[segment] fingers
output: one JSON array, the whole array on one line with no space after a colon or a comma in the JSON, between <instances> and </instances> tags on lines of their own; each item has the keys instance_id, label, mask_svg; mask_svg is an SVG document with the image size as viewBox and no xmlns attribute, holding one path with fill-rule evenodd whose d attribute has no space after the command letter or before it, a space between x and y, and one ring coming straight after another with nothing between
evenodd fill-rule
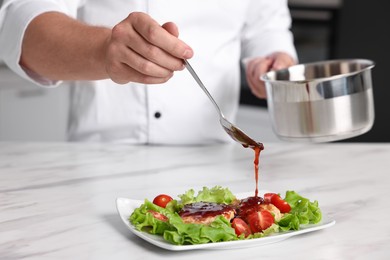
<instances>
[{"instance_id":1,"label":"fingers","mask_svg":"<svg viewBox=\"0 0 390 260\"><path fill-rule=\"evenodd\" d=\"M273 60L272 70L278 70L286 68L295 64L296 63L292 57L286 53L280 52L275 52L268 57Z\"/></svg>"},{"instance_id":2,"label":"fingers","mask_svg":"<svg viewBox=\"0 0 390 260\"><path fill-rule=\"evenodd\" d=\"M264 82L260 80L260 76L265 73L269 71L271 67L273 62L271 59L267 58L258 58L251 61L247 64L246 72L246 76L249 87L254 95L259 98L264 99L266 98L266 93L265 86Z\"/></svg>"},{"instance_id":3,"label":"fingers","mask_svg":"<svg viewBox=\"0 0 390 260\"><path fill-rule=\"evenodd\" d=\"M286 53L280 52L276 52L266 57L255 58L248 63L246 69L246 75L248 84L253 94L257 97L262 99L266 98L266 94L265 83L259 78L264 74L272 70L277 70L286 68L295 64L295 60L289 55Z\"/></svg>"},{"instance_id":4,"label":"fingers","mask_svg":"<svg viewBox=\"0 0 390 260\"><path fill-rule=\"evenodd\" d=\"M168 22L164 24L163 23L162 27L171 34L176 37L180 36L179 35L179 32L177 27L174 23L170 22Z\"/></svg>"},{"instance_id":5,"label":"fingers","mask_svg":"<svg viewBox=\"0 0 390 260\"><path fill-rule=\"evenodd\" d=\"M113 81L119 84L124 84L130 82L135 82L149 84L163 83L173 76L173 71L160 66L152 62L148 61L135 52L131 51L124 45L120 45L115 47L111 47L111 53L107 64L106 69L110 76Z\"/></svg>"},{"instance_id":6,"label":"fingers","mask_svg":"<svg viewBox=\"0 0 390 260\"><path fill-rule=\"evenodd\" d=\"M168 31L160 26L158 23L151 19L148 15L140 13L133 13L133 16L129 16L132 24L135 30L146 40L151 44L158 47L166 52L171 55L180 59L188 59L192 57L193 53L192 49L186 44L177 38L177 36L173 35ZM167 29L172 29L173 25L170 23L166 24Z\"/></svg>"},{"instance_id":7,"label":"fingers","mask_svg":"<svg viewBox=\"0 0 390 260\"><path fill-rule=\"evenodd\" d=\"M110 67L112 77L111 78L113 81L119 84L125 84L129 82L132 82L148 84L158 84L163 83L169 80L173 75L173 73L169 74L166 76L157 77L153 76L150 76L140 72L130 67L126 64L118 62L119 63L117 63Z\"/></svg>"},{"instance_id":8,"label":"fingers","mask_svg":"<svg viewBox=\"0 0 390 260\"><path fill-rule=\"evenodd\" d=\"M112 80L117 83L122 84L132 81L148 84L159 83L163 83L172 77L174 71L184 70L183 59L192 57L193 53L192 49L186 44L178 38L178 29L176 25L170 22L161 26L145 13L131 13L125 20L113 27L111 38L107 48L106 59L106 70Z\"/></svg>"},{"instance_id":9,"label":"fingers","mask_svg":"<svg viewBox=\"0 0 390 260\"><path fill-rule=\"evenodd\" d=\"M166 77L174 71L182 69L182 61L175 58L171 58L168 54L157 47L152 45L138 35L132 27L127 24L115 26L112 31L111 42L108 51L109 57L112 62L118 62L126 64L131 68L145 75L156 77Z\"/></svg>"}]
</instances>

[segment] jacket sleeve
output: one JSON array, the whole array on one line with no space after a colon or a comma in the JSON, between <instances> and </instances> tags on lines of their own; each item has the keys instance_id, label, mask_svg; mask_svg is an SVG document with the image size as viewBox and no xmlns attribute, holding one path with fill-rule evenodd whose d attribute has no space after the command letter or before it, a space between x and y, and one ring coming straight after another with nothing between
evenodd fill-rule
<instances>
[{"instance_id":1,"label":"jacket sleeve","mask_svg":"<svg viewBox=\"0 0 390 260\"><path fill-rule=\"evenodd\" d=\"M78 6L81 5L82 1L38 0L4 0L0 10L0 58L9 68L20 76L38 85L47 87L54 86L61 82L56 81L52 81L26 70L19 65L19 62L21 54L22 42L26 28L31 21L37 16L43 13L52 11L65 13L71 16L76 17Z\"/></svg>"},{"instance_id":2,"label":"jacket sleeve","mask_svg":"<svg viewBox=\"0 0 390 260\"><path fill-rule=\"evenodd\" d=\"M297 56L294 44L292 32L290 31L291 23L291 18L287 3L287 0L253 0L251 5L248 11L247 20L243 29L242 38L242 58L247 59L258 57L265 56L277 51L282 51L287 53L297 60Z\"/></svg>"}]
</instances>

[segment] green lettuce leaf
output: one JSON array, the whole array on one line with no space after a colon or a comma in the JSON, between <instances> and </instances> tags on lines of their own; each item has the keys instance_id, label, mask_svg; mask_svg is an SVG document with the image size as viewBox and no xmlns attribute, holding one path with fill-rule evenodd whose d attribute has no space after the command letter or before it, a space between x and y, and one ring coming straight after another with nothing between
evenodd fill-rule
<instances>
[{"instance_id":1,"label":"green lettuce leaf","mask_svg":"<svg viewBox=\"0 0 390 260\"><path fill-rule=\"evenodd\" d=\"M184 223L178 213L173 211L169 208L162 208L145 199L144 205L143 204L133 212L129 218L129 220L135 227L138 230L154 234L161 235L168 241L174 244L180 245L187 244L200 244L212 242L229 241L238 239L232 226L231 228L230 222L220 215L210 225L192 224ZM148 211L152 210L162 214L169 219L165 222L154 218L153 215Z\"/></svg>"},{"instance_id":2,"label":"green lettuce leaf","mask_svg":"<svg viewBox=\"0 0 390 260\"><path fill-rule=\"evenodd\" d=\"M231 228L230 223L223 216L219 216L209 225L196 224L186 223L174 223L174 229L163 233L163 238L172 243L180 245L187 244L200 244L214 242L218 242L236 240L237 237L233 228Z\"/></svg>"},{"instance_id":3,"label":"green lettuce leaf","mask_svg":"<svg viewBox=\"0 0 390 260\"><path fill-rule=\"evenodd\" d=\"M322 213L318 205L318 202L316 201L311 202L309 199L303 197L294 191L287 191L284 200L289 203L291 207L291 211L283 216L281 220L277 223L282 231L293 230L300 230L300 225L309 224L316 224L320 222L322 218Z\"/></svg>"},{"instance_id":4,"label":"green lettuce leaf","mask_svg":"<svg viewBox=\"0 0 390 260\"><path fill-rule=\"evenodd\" d=\"M279 231L279 225L274 223L270 227L266 229L261 232L256 233L251 235L247 237L247 239L258 238L264 237L274 233L278 233Z\"/></svg>"},{"instance_id":5,"label":"green lettuce leaf","mask_svg":"<svg viewBox=\"0 0 390 260\"><path fill-rule=\"evenodd\" d=\"M173 215L174 213L159 207L146 199L143 204L138 208L136 208L129 218L130 222L134 225L137 230L141 230L152 234L156 234L161 235L167 230L171 229L171 225L164 221L155 218L149 211L152 210L160 213L168 217L168 215Z\"/></svg>"},{"instance_id":6,"label":"green lettuce leaf","mask_svg":"<svg viewBox=\"0 0 390 260\"><path fill-rule=\"evenodd\" d=\"M179 195L180 200L181 198L181 203L185 205L186 204L197 202L212 202L222 204L222 203L226 204L230 204L237 199L233 193L227 188L223 188L220 186L216 186L210 189L206 187L202 187L204 188L195 196L195 191L192 189L188 190L185 194Z\"/></svg>"},{"instance_id":7,"label":"green lettuce leaf","mask_svg":"<svg viewBox=\"0 0 390 260\"><path fill-rule=\"evenodd\" d=\"M205 187L195 195L195 191L191 189L178 197L182 200L173 200L167 204L166 208L162 208L147 200L138 208L136 208L129 218L130 223L138 230L158 235L162 235L164 239L176 245L197 244L245 239L260 238L280 231L299 230L301 225L306 224L315 224L321 221L322 215L317 201L312 202L308 199L301 196L294 191L287 191L284 200L288 202L291 207L291 211L283 216L281 220L262 232L253 234L246 238L243 236L237 237L234 230L231 226L230 222L220 215L209 225L184 223L178 213L182 208L186 204L197 202L210 202L230 204L234 203L237 199L229 189L216 186L210 189ZM155 211L167 217L167 221L157 220L149 211Z\"/></svg>"}]
</instances>

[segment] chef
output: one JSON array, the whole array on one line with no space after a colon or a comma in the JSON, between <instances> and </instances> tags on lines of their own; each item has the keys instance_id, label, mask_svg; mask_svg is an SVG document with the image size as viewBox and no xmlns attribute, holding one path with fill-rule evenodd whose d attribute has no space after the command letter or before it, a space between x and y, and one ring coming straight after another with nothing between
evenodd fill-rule
<instances>
[{"instance_id":1,"label":"chef","mask_svg":"<svg viewBox=\"0 0 390 260\"><path fill-rule=\"evenodd\" d=\"M164 144L181 145L204 144L232 141L219 125L217 114L213 106L183 65L183 59L188 59L228 119L234 121L239 104L240 84L240 61L244 66L248 82L253 94L260 98L266 97L263 81L259 80L260 75L270 70L283 68L297 63L297 57L290 28L291 20L286 0L210 0L206 1L190 0L119 0L115 1L103 0L4 0L0 10L0 56L9 68L24 78L40 86L49 88L58 86L65 81L70 85L71 92L68 137L70 141L99 142L125 142L133 144Z\"/></svg>"}]
</instances>

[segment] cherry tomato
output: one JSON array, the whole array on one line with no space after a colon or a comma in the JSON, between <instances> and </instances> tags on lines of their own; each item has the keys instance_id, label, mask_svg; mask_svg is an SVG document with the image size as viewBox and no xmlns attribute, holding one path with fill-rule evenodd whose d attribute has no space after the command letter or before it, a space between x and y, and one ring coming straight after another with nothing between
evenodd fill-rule
<instances>
[{"instance_id":1,"label":"cherry tomato","mask_svg":"<svg viewBox=\"0 0 390 260\"><path fill-rule=\"evenodd\" d=\"M251 233L250 227L249 226L245 221L240 218L234 218L232 222L232 226L235 230L236 235L239 236L242 234L244 234L245 237L248 237Z\"/></svg>"},{"instance_id":2,"label":"cherry tomato","mask_svg":"<svg viewBox=\"0 0 390 260\"><path fill-rule=\"evenodd\" d=\"M248 216L248 222L252 233L257 233L262 231L270 227L274 222L274 218L272 214L270 212L263 210L264 211L260 211L252 213Z\"/></svg>"},{"instance_id":3,"label":"cherry tomato","mask_svg":"<svg viewBox=\"0 0 390 260\"><path fill-rule=\"evenodd\" d=\"M147 211L152 214L154 218L155 218L162 221L166 222L169 219L166 216L158 212L151 210Z\"/></svg>"},{"instance_id":4,"label":"cherry tomato","mask_svg":"<svg viewBox=\"0 0 390 260\"><path fill-rule=\"evenodd\" d=\"M277 194L275 193L266 193L265 195L264 193L264 198L265 202L271 203L279 209L281 213L287 213L291 211L291 206Z\"/></svg>"},{"instance_id":5,"label":"cherry tomato","mask_svg":"<svg viewBox=\"0 0 390 260\"><path fill-rule=\"evenodd\" d=\"M165 208L168 203L174 199L168 195L164 194L159 194L161 195L156 196L153 201L154 204L161 207Z\"/></svg>"},{"instance_id":6,"label":"cherry tomato","mask_svg":"<svg viewBox=\"0 0 390 260\"><path fill-rule=\"evenodd\" d=\"M277 195L276 193L265 193L263 197L264 197L264 201L267 203L271 203L271 200L272 196Z\"/></svg>"}]
</instances>

